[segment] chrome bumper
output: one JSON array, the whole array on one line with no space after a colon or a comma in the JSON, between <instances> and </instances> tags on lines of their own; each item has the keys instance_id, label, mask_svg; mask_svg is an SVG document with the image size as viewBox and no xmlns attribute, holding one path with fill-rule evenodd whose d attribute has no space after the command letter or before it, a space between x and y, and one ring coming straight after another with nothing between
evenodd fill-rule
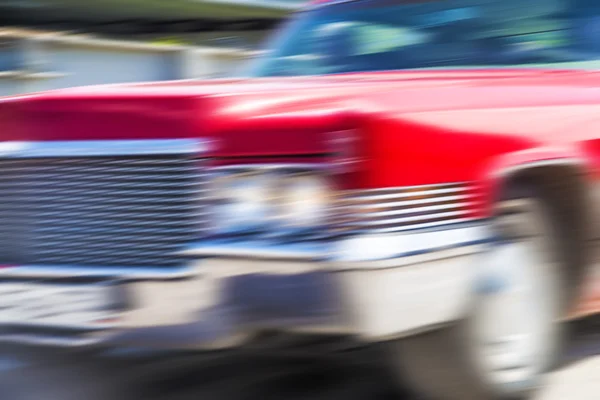
<instances>
[{"instance_id":1,"label":"chrome bumper","mask_svg":"<svg viewBox=\"0 0 600 400\"><path fill-rule=\"evenodd\" d=\"M332 243L275 245L262 242L217 241L196 243L180 253L190 259L187 267L173 270L56 267L42 266L20 266L0 270L0 278L25 278L90 277L110 279L120 283L130 300L128 307L120 311L114 328L66 335L51 334L46 331L0 333L0 342L10 342L71 347L97 345L147 347L165 349L203 349L229 347L242 343L259 330L270 328L299 332L352 334L365 341L379 341L412 334L460 318L468 307L477 265L477 258L490 240L484 224L471 224L421 232L357 236Z\"/></svg>"}]
</instances>

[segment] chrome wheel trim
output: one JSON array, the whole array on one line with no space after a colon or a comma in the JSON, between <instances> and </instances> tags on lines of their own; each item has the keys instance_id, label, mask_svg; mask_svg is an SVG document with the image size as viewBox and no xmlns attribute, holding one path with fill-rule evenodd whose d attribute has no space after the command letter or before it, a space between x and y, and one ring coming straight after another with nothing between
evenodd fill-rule
<instances>
[{"instance_id":1,"label":"chrome wheel trim","mask_svg":"<svg viewBox=\"0 0 600 400\"><path fill-rule=\"evenodd\" d=\"M557 322L560 315L560 291L559 263L553 241L552 228L540 203L532 199L502 201L492 227L498 239L484 255L477 280L478 286L477 301L475 305L470 338L478 371L493 390L507 394L529 389L538 384L540 379L552 360L560 332Z\"/></svg>"}]
</instances>

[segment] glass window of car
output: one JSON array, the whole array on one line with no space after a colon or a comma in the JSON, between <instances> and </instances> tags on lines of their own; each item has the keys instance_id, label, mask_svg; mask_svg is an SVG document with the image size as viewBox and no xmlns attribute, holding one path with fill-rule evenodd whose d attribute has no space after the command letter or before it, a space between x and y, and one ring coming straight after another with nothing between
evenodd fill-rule
<instances>
[{"instance_id":1,"label":"glass window of car","mask_svg":"<svg viewBox=\"0 0 600 400\"><path fill-rule=\"evenodd\" d=\"M433 0L427 1L405 0L360 0L318 5L298 14L274 41L269 44L267 54L250 67L250 76L281 76L327 74L369 71L435 68L525 67L598 68L600 57L600 0Z\"/></svg>"}]
</instances>

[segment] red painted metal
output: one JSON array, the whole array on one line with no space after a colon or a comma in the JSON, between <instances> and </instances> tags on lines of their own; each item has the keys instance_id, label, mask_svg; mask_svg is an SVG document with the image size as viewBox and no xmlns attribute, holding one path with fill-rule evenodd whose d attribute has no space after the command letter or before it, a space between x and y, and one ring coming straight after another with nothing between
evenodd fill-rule
<instances>
[{"instance_id":1,"label":"red painted metal","mask_svg":"<svg viewBox=\"0 0 600 400\"><path fill-rule=\"evenodd\" d=\"M323 77L174 82L170 83L102 86L63 90L0 100L0 140L59 140L134 139L208 137L216 140L218 144L213 155L228 160L243 160L248 157L283 160L326 156L331 149L328 142L331 132L352 129L358 133L359 172L351 184L358 188L374 188L462 181L488 181L494 170L545 159L569 157L580 158L587 169L597 175L600 158L600 88L600 74L591 72L515 69L505 70L393 72L352 74Z\"/></svg>"},{"instance_id":2,"label":"red painted metal","mask_svg":"<svg viewBox=\"0 0 600 400\"><path fill-rule=\"evenodd\" d=\"M515 69L504 70L395 72L351 74L323 77L263 79L103 86L63 90L0 100L0 140L64 140L208 137L217 140L218 145L213 155L233 160L251 157L289 159L325 155L331 150L327 140L331 132L355 128L360 137L357 141L360 173L352 184L360 188L371 188L482 180L495 168L504 168L511 164L568 156L582 158L587 168L596 172L600 157L598 131L600 104L600 73Z\"/></svg>"}]
</instances>

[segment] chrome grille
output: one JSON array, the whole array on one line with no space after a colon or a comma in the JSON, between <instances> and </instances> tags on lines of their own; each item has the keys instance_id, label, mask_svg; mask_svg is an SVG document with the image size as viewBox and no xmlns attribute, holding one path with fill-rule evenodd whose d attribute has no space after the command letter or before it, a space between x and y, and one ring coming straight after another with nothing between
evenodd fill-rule
<instances>
[{"instance_id":1,"label":"chrome grille","mask_svg":"<svg viewBox=\"0 0 600 400\"><path fill-rule=\"evenodd\" d=\"M199 235L203 219L202 209L198 200L202 195L203 186L200 161L191 155L177 154L173 155L131 156L108 156L53 158L8 159L0 160L0 219L3 223L4 234L0 240L0 263L96 266L173 266L181 262L171 255Z\"/></svg>"},{"instance_id":2,"label":"chrome grille","mask_svg":"<svg viewBox=\"0 0 600 400\"><path fill-rule=\"evenodd\" d=\"M460 183L358 191L345 193L340 202L339 215L334 224L346 231L366 231L391 232L412 229L428 228L446 224L465 222L473 219L472 212L477 203L477 195L473 188Z\"/></svg>"}]
</instances>

